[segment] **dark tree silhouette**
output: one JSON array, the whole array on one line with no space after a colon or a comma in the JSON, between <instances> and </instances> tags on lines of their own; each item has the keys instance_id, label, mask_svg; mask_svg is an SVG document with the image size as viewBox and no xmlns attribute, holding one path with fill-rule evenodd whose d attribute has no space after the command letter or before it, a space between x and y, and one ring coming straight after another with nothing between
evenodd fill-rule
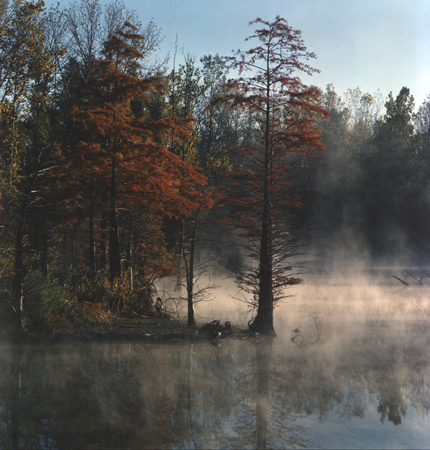
<instances>
[{"instance_id":1,"label":"dark tree silhouette","mask_svg":"<svg viewBox=\"0 0 430 450\"><path fill-rule=\"evenodd\" d=\"M228 219L251 244L251 256L258 264L238 279L241 287L258 299L257 315L250 325L251 330L274 335L273 318L273 305L282 295L283 288L300 281L292 275L290 258L295 247L294 209L300 205L300 200L292 188L291 174L293 170L291 155L297 153L312 155L323 148L320 131L315 126L314 118L327 115L325 111L316 104L320 92L318 88L305 86L298 77L296 73L312 74L317 70L302 62L316 57L307 51L300 36L300 31L292 29L285 20L278 16L273 23L258 19L250 23L262 25L248 40L258 39L258 46L244 52L238 50L234 56L225 58L227 68L239 71L239 77L228 81L227 87L230 94L219 98L217 102L229 102L233 108L241 108L251 115L254 122L255 138L250 142L245 139L240 148L234 149L240 162L230 176L233 185L225 197L224 204L234 212Z\"/></svg>"}]
</instances>

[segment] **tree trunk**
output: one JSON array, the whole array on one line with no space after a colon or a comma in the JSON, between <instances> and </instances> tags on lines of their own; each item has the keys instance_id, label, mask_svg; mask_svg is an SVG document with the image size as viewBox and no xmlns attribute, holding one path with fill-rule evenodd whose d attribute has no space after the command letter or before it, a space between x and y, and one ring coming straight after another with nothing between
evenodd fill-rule
<instances>
[{"instance_id":1,"label":"tree trunk","mask_svg":"<svg viewBox=\"0 0 430 450\"><path fill-rule=\"evenodd\" d=\"M176 259L177 257L177 268L178 272L176 282L174 289L175 293L177 291L180 297L182 294L182 257L184 242L184 225L182 220L178 220L178 237L177 248L176 253L177 251Z\"/></svg>"},{"instance_id":2,"label":"tree trunk","mask_svg":"<svg viewBox=\"0 0 430 450\"><path fill-rule=\"evenodd\" d=\"M193 291L194 283L194 268L195 246L197 224L199 219L200 207L197 211L195 220L190 241L190 255L189 264L187 268L187 289L188 311L188 325L192 326L196 324L196 321L194 307L194 295ZM184 259L186 264L185 254L184 252Z\"/></svg>"},{"instance_id":3,"label":"tree trunk","mask_svg":"<svg viewBox=\"0 0 430 450\"><path fill-rule=\"evenodd\" d=\"M276 335L273 324L273 300L272 277L272 270L269 251L266 241L267 237L262 239L260 261L260 267L259 294L257 314L250 326L251 331L269 335Z\"/></svg>"},{"instance_id":4,"label":"tree trunk","mask_svg":"<svg viewBox=\"0 0 430 450\"><path fill-rule=\"evenodd\" d=\"M109 256L109 263L111 279L111 282L120 277L121 273L121 260L119 240L118 231L117 212L116 205L116 178L115 161L113 156L112 160L111 181L111 194L110 217L110 232L109 245L110 249Z\"/></svg>"},{"instance_id":5,"label":"tree trunk","mask_svg":"<svg viewBox=\"0 0 430 450\"><path fill-rule=\"evenodd\" d=\"M271 164L272 160L271 155L271 150L269 138L270 121L269 112L267 112L266 123L265 167L264 176L264 192L262 218L262 225L260 247L259 276L259 294L257 314L250 327L251 331L271 335L276 335L273 325L273 294L272 271L271 231L271 226L272 222L271 217L270 190L272 169Z\"/></svg>"},{"instance_id":6,"label":"tree trunk","mask_svg":"<svg viewBox=\"0 0 430 450\"><path fill-rule=\"evenodd\" d=\"M263 238L261 253L260 262L259 298L258 303L257 314L250 326L251 331L269 335L276 335L273 324L273 300L272 277L272 273L269 253Z\"/></svg>"},{"instance_id":7,"label":"tree trunk","mask_svg":"<svg viewBox=\"0 0 430 450\"><path fill-rule=\"evenodd\" d=\"M89 217L89 242L88 240L89 248L89 274L90 280L94 278L96 272L95 255L95 250L94 227L94 197L91 192L90 204Z\"/></svg>"},{"instance_id":8,"label":"tree trunk","mask_svg":"<svg viewBox=\"0 0 430 450\"><path fill-rule=\"evenodd\" d=\"M263 226L260 255L260 270L259 274L260 278L259 283L259 297L257 315L249 328L254 332L258 332L262 334L272 335L276 335L273 324L273 295L272 272L272 264L270 251L270 247L268 243L269 238L268 234L268 230Z\"/></svg>"},{"instance_id":9,"label":"tree trunk","mask_svg":"<svg viewBox=\"0 0 430 450\"><path fill-rule=\"evenodd\" d=\"M188 312L188 322L187 322L189 326L194 326L196 323L194 307L193 298L194 273L194 261L195 239L195 228L194 226L193 234L191 239L190 248L190 257L188 270L187 283L187 290Z\"/></svg>"},{"instance_id":10,"label":"tree trunk","mask_svg":"<svg viewBox=\"0 0 430 450\"><path fill-rule=\"evenodd\" d=\"M23 319L23 304L24 288L25 270L23 257L24 253L23 239L24 237L24 229L28 204L27 200L24 199L19 216L16 233L14 259L14 270L12 286L13 327L13 338L19 341L26 339L28 335Z\"/></svg>"}]
</instances>

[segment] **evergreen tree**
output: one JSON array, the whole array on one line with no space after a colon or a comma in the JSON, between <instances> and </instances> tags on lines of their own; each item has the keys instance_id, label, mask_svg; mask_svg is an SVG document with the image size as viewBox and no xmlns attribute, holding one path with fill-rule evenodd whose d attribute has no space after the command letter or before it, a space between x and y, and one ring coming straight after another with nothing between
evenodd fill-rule
<instances>
[{"instance_id":1,"label":"evergreen tree","mask_svg":"<svg viewBox=\"0 0 430 450\"><path fill-rule=\"evenodd\" d=\"M400 235L407 232L409 222L412 218L413 202L415 187L414 177L415 173L414 166L418 140L414 132L413 120L414 116L414 100L408 88L404 87L395 99L391 92L385 105L386 113L382 119L375 123L373 141L374 151L369 154L366 160L366 172L368 181L366 185L366 198L368 203L366 228L369 234L370 243L377 249L395 248Z\"/></svg>"}]
</instances>

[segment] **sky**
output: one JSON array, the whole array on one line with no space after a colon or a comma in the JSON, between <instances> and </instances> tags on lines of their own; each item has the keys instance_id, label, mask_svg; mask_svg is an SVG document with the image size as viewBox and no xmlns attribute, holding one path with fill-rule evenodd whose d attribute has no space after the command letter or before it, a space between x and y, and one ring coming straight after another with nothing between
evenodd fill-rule
<instances>
[{"instance_id":1,"label":"sky","mask_svg":"<svg viewBox=\"0 0 430 450\"><path fill-rule=\"evenodd\" d=\"M333 84L337 93L342 95L347 89L360 87L361 91L373 94L379 89L385 99L391 91L395 97L403 86L409 87L418 107L430 93L430 0L124 0L127 8L136 11L144 24L151 20L161 29L164 39L159 54L174 53L176 38L178 43L177 63L181 63L182 53L192 55L196 60L205 55L231 56L232 50L252 48L244 39L252 34L256 26L248 23L258 17L266 21L273 21L277 15L283 17L292 28L301 30L304 42L308 50L317 54L317 59L312 60L312 66L321 71L310 78L302 77L303 82L324 88L328 84Z\"/></svg>"}]
</instances>

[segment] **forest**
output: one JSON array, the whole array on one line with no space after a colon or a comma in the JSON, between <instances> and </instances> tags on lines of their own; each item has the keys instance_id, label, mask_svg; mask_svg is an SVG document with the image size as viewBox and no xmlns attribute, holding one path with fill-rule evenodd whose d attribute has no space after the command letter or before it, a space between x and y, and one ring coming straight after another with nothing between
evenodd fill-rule
<instances>
[{"instance_id":1,"label":"forest","mask_svg":"<svg viewBox=\"0 0 430 450\"><path fill-rule=\"evenodd\" d=\"M356 86L340 94L332 84L322 88L303 85L299 76L318 72L309 64L317 57L307 50L299 32L278 16L271 23L257 18L252 24L251 49L228 56L202 55L198 58L173 50L169 61L156 53L162 38L161 29L153 22L145 23L118 0L103 6L96 0L81 0L73 4L47 8L42 1L0 2L0 313L2 323L11 324L14 333L21 337L51 321L58 326L82 326L107 314L131 313L147 315L156 311L157 281L169 277L177 280L176 291L183 291L189 325L195 324L195 303L209 295L207 289L197 289L197 280L208 270L233 273L255 311L250 329L273 335L273 305L284 296L288 287L302 282L299 268L313 257L323 261L333 256L351 253L376 259L398 258L425 260L430 243L430 98L418 106L407 86L383 99L380 93L365 93Z\"/></svg>"}]
</instances>

